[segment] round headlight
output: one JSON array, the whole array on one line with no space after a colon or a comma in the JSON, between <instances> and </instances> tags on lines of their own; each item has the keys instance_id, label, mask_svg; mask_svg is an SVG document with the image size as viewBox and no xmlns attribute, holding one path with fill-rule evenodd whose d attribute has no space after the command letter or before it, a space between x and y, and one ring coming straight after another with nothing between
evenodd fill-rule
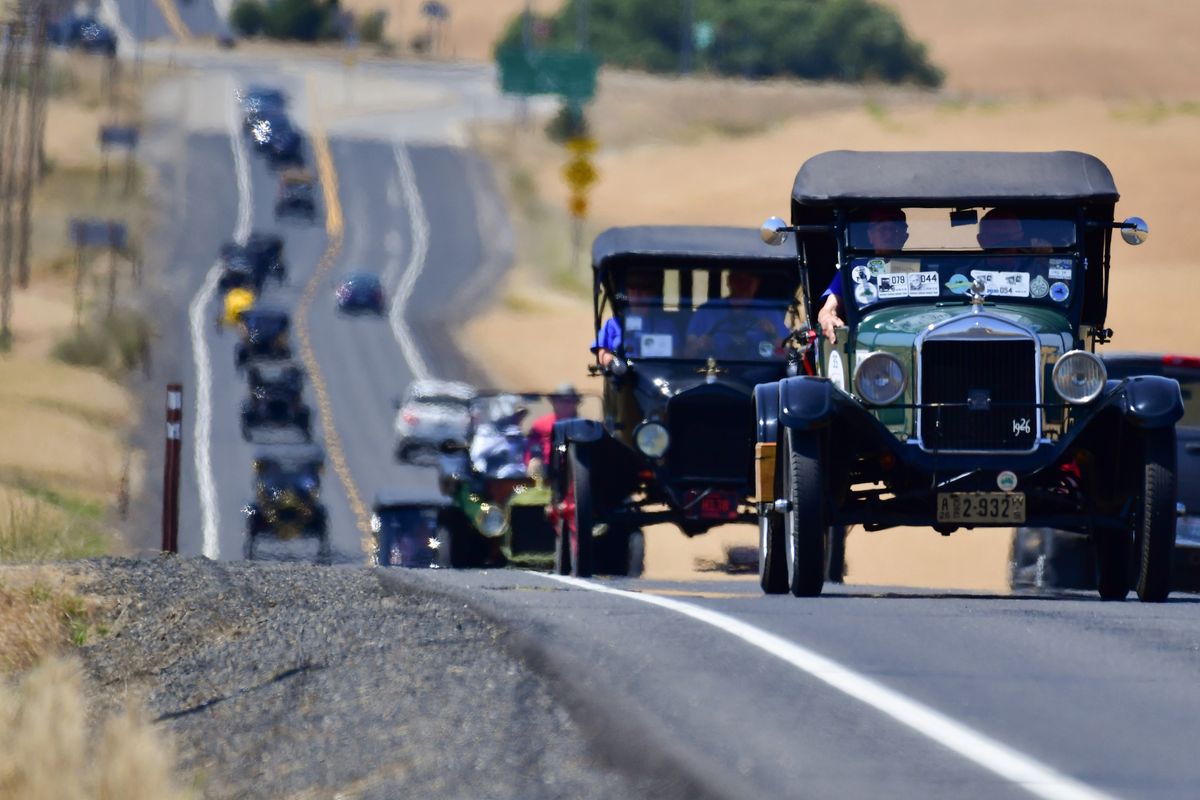
<instances>
[{"instance_id":1,"label":"round headlight","mask_svg":"<svg viewBox=\"0 0 1200 800\"><path fill-rule=\"evenodd\" d=\"M670 437L665 426L656 422L645 422L637 428L634 435L635 444L640 451L649 458L661 458L668 449Z\"/></svg>"},{"instance_id":2,"label":"round headlight","mask_svg":"<svg viewBox=\"0 0 1200 800\"><path fill-rule=\"evenodd\" d=\"M1104 388L1107 378L1107 371L1101 359L1093 354L1082 350L1074 350L1063 355L1057 362L1052 371L1052 382L1059 396L1069 403L1078 404L1088 403L1096 399Z\"/></svg>"},{"instance_id":3,"label":"round headlight","mask_svg":"<svg viewBox=\"0 0 1200 800\"><path fill-rule=\"evenodd\" d=\"M485 536L493 538L498 536L503 532L506 520L504 512L498 507L485 504L481 507L480 530Z\"/></svg>"},{"instance_id":4,"label":"round headlight","mask_svg":"<svg viewBox=\"0 0 1200 800\"><path fill-rule=\"evenodd\" d=\"M906 389L907 375L901 362L895 355L884 352L874 352L869 354L858 363L854 378L855 391L869 405L887 405L898 399Z\"/></svg>"}]
</instances>

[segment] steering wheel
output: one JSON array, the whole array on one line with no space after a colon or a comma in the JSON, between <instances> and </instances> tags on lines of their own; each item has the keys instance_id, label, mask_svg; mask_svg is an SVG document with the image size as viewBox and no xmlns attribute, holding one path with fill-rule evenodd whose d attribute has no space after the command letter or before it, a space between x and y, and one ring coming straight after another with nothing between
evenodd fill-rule
<instances>
[{"instance_id":1,"label":"steering wheel","mask_svg":"<svg viewBox=\"0 0 1200 800\"><path fill-rule=\"evenodd\" d=\"M706 335L715 341L721 335L727 336L731 341L729 347L721 349L728 350L725 357L759 357L757 343L763 341L773 341L773 336L767 336L759 329L759 325L766 320L766 317L749 314L730 314L718 321ZM757 332L758 338L753 337Z\"/></svg>"}]
</instances>

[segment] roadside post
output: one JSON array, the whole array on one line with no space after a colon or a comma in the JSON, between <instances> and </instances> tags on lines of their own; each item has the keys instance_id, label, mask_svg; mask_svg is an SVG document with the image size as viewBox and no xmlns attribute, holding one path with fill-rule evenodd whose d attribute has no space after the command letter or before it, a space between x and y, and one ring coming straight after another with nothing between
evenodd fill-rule
<instances>
[{"instance_id":1,"label":"roadside post","mask_svg":"<svg viewBox=\"0 0 1200 800\"><path fill-rule=\"evenodd\" d=\"M163 552L178 553L178 546L179 493L180 477L180 462L182 431L182 385L177 383L167 385L166 424L166 442L164 470L162 525L162 548Z\"/></svg>"}]
</instances>

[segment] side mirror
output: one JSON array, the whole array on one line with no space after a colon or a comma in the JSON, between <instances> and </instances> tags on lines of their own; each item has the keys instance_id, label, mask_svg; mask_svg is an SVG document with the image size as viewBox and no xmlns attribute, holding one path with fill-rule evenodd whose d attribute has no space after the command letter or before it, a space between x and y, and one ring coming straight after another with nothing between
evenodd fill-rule
<instances>
[{"instance_id":1,"label":"side mirror","mask_svg":"<svg viewBox=\"0 0 1200 800\"><path fill-rule=\"evenodd\" d=\"M760 235L764 243L773 246L778 246L787 241L790 229L790 227L785 221L778 217L772 216L765 221L760 229Z\"/></svg>"},{"instance_id":2,"label":"side mirror","mask_svg":"<svg viewBox=\"0 0 1200 800\"><path fill-rule=\"evenodd\" d=\"M1131 245L1139 245L1145 242L1148 237L1149 232L1147 224L1141 217L1130 217L1124 221L1121 227L1121 235L1125 242Z\"/></svg>"},{"instance_id":3,"label":"side mirror","mask_svg":"<svg viewBox=\"0 0 1200 800\"><path fill-rule=\"evenodd\" d=\"M628 371L628 362L618 357L615 356L609 367L609 372L613 375L619 377L624 376Z\"/></svg>"}]
</instances>

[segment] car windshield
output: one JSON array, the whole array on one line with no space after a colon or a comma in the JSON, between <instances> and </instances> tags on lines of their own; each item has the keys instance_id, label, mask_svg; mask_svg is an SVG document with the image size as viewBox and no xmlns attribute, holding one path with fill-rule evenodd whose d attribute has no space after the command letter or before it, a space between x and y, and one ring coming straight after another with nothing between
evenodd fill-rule
<instances>
[{"instance_id":1,"label":"car windshield","mask_svg":"<svg viewBox=\"0 0 1200 800\"><path fill-rule=\"evenodd\" d=\"M786 354L784 342L788 335L787 314L792 302L792 280L780 271L743 269L679 270L668 269L656 273L628 274L626 286L616 302L620 330L619 343L627 357L635 359L686 359L759 362L782 360Z\"/></svg>"},{"instance_id":2,"label":"car windshield","mask_svg":"<svg viewBox=\"0 0 1200 800\"><path fill-rule=\"evenodd\" d=\"M1059 212L1049 215L1005 208L915 209L876 209L857 214L846 227L846 255L838 280L843 296L852 296L858 309L889 303L966 300L974 282L980 280L987 296L1008 301L1032 301L1060 307L1070 306L1078 281L1075 224Z\"/></svg>"},{"instance_id":3,"label":"car windshield","mask_svg":"<svg viewBox=\"0 0 1200 800\"><path fill-rule=\"evenodd\" d=\"M413 398L410 402L421 405L426 405L442 407L451 407L465 411L470 402L462 398L450 395L421 395Z\"/></svg>"},{"instance_id":4,"label":"car windshield","mask_svg":"<svg viewBox=\"0 0 1200 800\"><path fill-rule=\"evenodd\" d=\"M435 507L427 508L387 508L379 510L377 514L381 530L387 530L417 536L421 535L434 536L438 533L439 509Z\"/></svg>"}]
</instances>

